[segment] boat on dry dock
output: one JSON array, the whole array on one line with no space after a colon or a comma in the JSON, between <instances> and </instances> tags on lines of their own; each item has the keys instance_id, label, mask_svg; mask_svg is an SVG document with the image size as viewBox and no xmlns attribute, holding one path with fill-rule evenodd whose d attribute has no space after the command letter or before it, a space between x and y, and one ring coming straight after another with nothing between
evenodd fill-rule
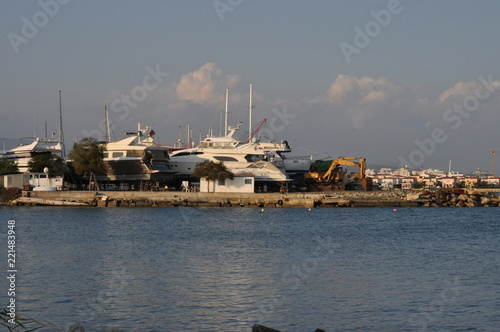
<instances>
[{"instance_id":1,"label":"boat on dry dock","mask_svg":"<svg viewBox=\"0 0 500 332\"><path fill-rule=\"evenodd\" d=\"M1 157L16 163L20 173L27 173L29 170L29 163L36 154L45 154L50 153L57 157L63 157L63 143L52 139L30 138L22 138L20 144L16 147L8 151ZM26 140L30 140L27 143Z\"/></svg>"},{"instance_id":2,"label":"boat on dry dock","mask_svg":"<svg viewBox=\"0 0 500 332\"><path fill-rule=\"evenodd\" d=\"M138 128L136 132L126 132L127 137L117 141L103 143L105 146L103 162L107 174L96 177L101 181L120 183L126 182L129 185L143 181L158 182L163 183L172 179L172 174L176 172L171 169L169 162L169 155L167 147L157 146L154 138L155 134L154 130L149 127L142 129L138 123Z\"/></svg>"}]
</instances>

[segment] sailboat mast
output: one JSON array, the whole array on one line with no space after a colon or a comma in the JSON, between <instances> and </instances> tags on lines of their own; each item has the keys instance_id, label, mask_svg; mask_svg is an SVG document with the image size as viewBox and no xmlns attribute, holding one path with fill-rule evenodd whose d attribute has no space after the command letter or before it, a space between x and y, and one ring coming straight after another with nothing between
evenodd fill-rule
<instances>
[{"instance_id":1,"label":"sailboat mast","mask_svg":"<svg viewBox=\"0 0 500 332\"><path fill-rule=\"evenodd\" d=\"M105 106L105 126L105 134L104 138L105 142L109 143L110 141L110 132L109 119L109 115L106 104Z\"/></svg>"},{"instance_id":2,"label":"sailboat mast","mask_svg":"<svg viewBox=\"0 0 500 332\"><path fill-rule=\"evenodd\" d=\"M225 107L225 118L224 129L224 135L227 136L228 132L228 100L229 90L230 89L226 88L226 92Z\"/></svg>"},{"instance_id":3,"label":"sailboat mast","mask_svg":"<svg viewBox=\"0 0 500 332\"><path fill-rule=\"evenodd\" d=\"M59 133L59 143L61 144L62 152L62 157L64 158L66 157L64 139L63 129L62 112L62 103L61 90L59 90L59 102L60 114Z\"/></svg>"},{"instance_id":4,"label":"sailboat mast","mask_svg":"<svg viewBox=\"0 0 500 332\"><path fill-rule=\"evenodd\" d=\"M250 140L250 138L252 134L252 110L253 106L252 103L252 99L253 85L254 84L250 83L249 101L249 121L248 136Z\"/></svg>"}]
</instances>

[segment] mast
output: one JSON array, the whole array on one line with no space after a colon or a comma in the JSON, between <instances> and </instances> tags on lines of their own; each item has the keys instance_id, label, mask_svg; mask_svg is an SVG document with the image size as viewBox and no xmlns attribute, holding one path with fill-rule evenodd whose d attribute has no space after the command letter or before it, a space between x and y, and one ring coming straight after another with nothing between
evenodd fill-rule
<instances>
[{"instance_id":1,"label":"mast","mask_svg":"<svg viewBox=\"0 0 500 332\"><path fill-rule=\"evenodd\" d=\"M110 130L109 119L109 115L106 104L105 107L104 113L105 117L105 134L104 138L105 142L109 143L110 141Z\"/></svg>"},{"instance_id":2,"label":"mast","mask_svg":"<svg viewBox=\"0 0 500 332\"><path fill-rule=\"evenodd\" d=\"M182 147L182 126L179 126L179 133L177 143L178 141L178 147Z\"/></svg>"},{"instance_id":3,"label":"mast","mask_svg":"<svg viewBox=\"0 0 500 332\"><path fill-rule=\"evenodd\" d=\"M188 121L187 128L187 140L188 148L191 148L191 143L190 135L191 127L190 129L190 124Z\"/></svg>"},{"instance_id":4,"label":"mast","mask_svg":"<svg viewBox=\"0 0 500 332\"><path fill-rule=\"evenodd\" d=\"M59 143L61 144L62 152L62 157L64 158L66 157L64 139L63 129L62 112L62 103L61 90L59 90L59 102L60 114L59 133Z\"/></svg>"},{"instance_id":5,"label":"mast","mask_svg":"<svg viewBox=\"0 0 500 332\"><path fill-rule=\"evenodd\" d=\"M491 164L492 162L491 169L492 177L496 176L495 175L495 153L499 151L492 150L491 152L492 158Z\"/></svg>"},{"instance_id":6,"label":"mast","mask_svg":"<svg viewBox=\"0 0 500 332\"><path fill-rule=\"evenodd\" d=\"M225 115L224 132L224 133L226 137L228 133L228 100L229 90L230 89L226 88L226 92L225 107Z\"/></svg>"},{"instance_id":7,"label":"mast","mask_svg":"<svg viewBox=\"0 0 500 332\"><path fill-rule=\"evenodd\" d=\"M192 136L193 130L191 127L189 131L190 143L190 147L194 147L193 138Z\"/></svg>"},{"instance_id":8,"label":"mast","mask_svg":"<svg viewBox=\"0 0 500 332\"><path fill-rule=\"evenodd\" d=\"M249 104L249 121L248 134L249 140L252 134L252 108L253 110L252 99L253 85L254 84L250 83Z\"/></svg>"},{"instance_id":9,"label":"mast","mask_svg":"<svg viewBox=\"0 0 500 332\"><path fill-rule=\"evenodd\" d=\"M137 133L138 139L138 143L142 143L141 135L142 137L142 135L140 123L138 121Z\"/></svg>"}]
</instances>

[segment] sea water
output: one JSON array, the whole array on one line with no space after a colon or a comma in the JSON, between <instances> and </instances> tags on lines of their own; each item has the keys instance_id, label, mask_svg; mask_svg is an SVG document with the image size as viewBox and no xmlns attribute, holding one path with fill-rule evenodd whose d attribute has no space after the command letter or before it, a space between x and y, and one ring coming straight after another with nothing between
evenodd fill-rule
<instances>
[{"instance_id":1,"label":"sea water","mask_svg":"<svg viewBox=\"0 0 500 332\"><path fill-rule=\"evenodd\" d=\"M1 207L0 212L1 245L3 274L0 285L2 306L8 304L7 243L8 220L16 221L16 313L51 324L44 331L64 331L77 322L90 331L250 331L251 326L256 323L284 331L314 331L317 327L329 331L421 331L462 330L493 331L500 327L500 209L496 208L320 208L314 209L206 208L87 208Z\"/></svg>"}]
</instances>

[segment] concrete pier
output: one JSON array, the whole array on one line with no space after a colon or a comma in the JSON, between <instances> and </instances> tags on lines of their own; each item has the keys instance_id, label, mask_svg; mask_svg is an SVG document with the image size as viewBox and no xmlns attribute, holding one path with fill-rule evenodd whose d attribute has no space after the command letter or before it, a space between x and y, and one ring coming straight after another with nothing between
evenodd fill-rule
<instances>
[{"instance_id":1,"label":"concrete pier","mask_svg":"<svg viewBox=\"0 0 500 332\"><path fill-rule=\"evenodd\" d=\"M469 192L461 189L459 193L455 190L440 190L435 192L398 190L366 192L360 191L342 191L295 193L214 193L159 191L60 191L51 192L33 191L23 191L22 196L11 202L11 205L43 205L113 207L180 207L184 206L195 207L265 207L286 208L341 207L410 207L425 206L429 207L446 206L452 207L498 206L500 193L490 192Z\"/></svg>"},{"instance_id":2,"label":"concrete pier","mask_svg":"<svg viewBox=\"0 0 500 332\"><path fill-rule=\"evenodd\" d=\"M100 207L169 207L188 206L192 207L201 206L224 207L273 207L280 208L301 207L305 208L322 207L349 207L354 206L365 207L388 206L417 206L416 202L407 201L405 197L387 193L377 192L370 193L364 192L342 192L279 193L211 193L189 192L161 192L139 191L99 191L95 192L83 191L78 191L32 192L23 192L23 196L11 203L18 205L54 205L58 201L63 205L74 205L79 204Z\"/></svg>"}]
</instances>

